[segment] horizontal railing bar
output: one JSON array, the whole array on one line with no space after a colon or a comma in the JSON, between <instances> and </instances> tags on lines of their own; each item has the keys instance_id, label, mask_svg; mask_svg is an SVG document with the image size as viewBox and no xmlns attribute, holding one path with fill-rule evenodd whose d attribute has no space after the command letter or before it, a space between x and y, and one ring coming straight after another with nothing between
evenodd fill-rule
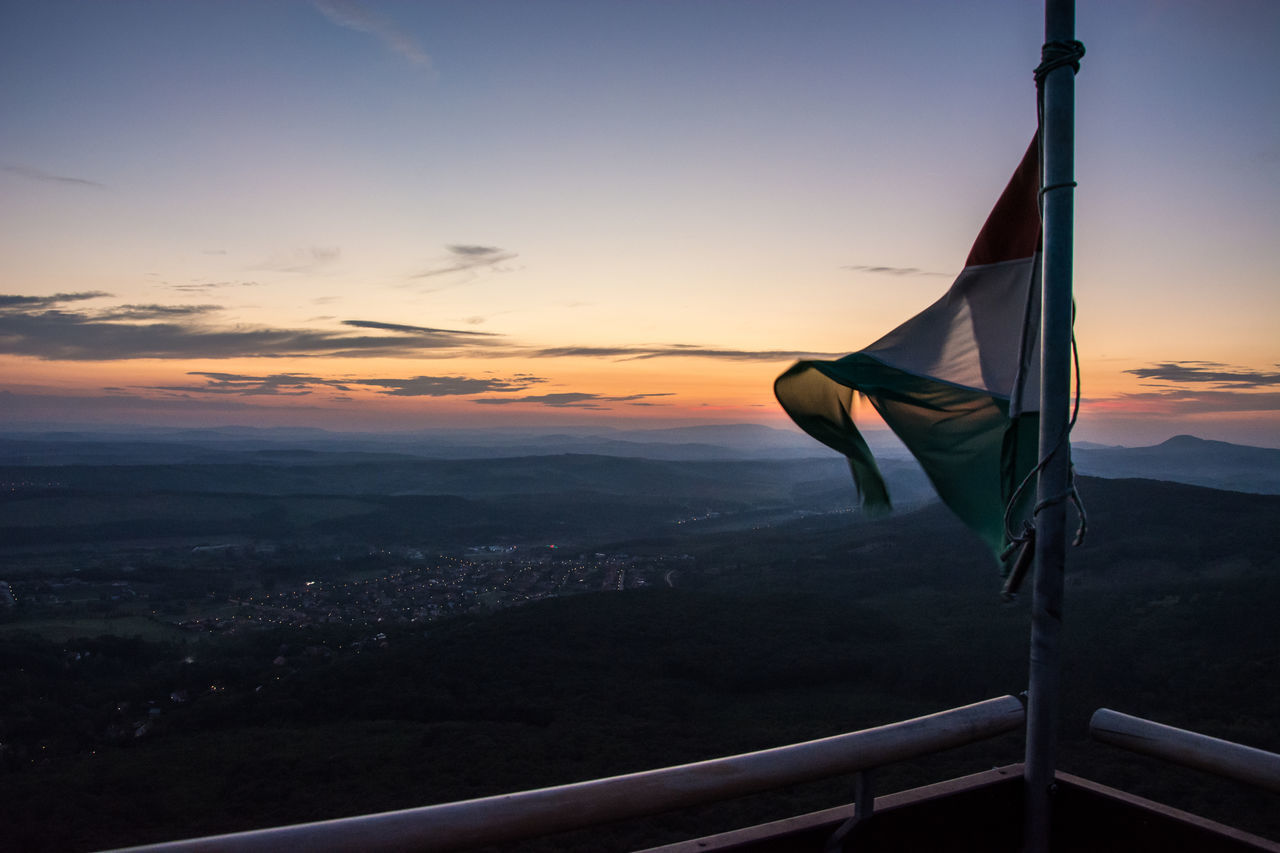
<instances>
[{"instance_id":1,"label":"horizontal railing bar","mask_svg":"<svg viewBox=\"0 0 1280 853\"><path fill-rule=\"evenodd\" d=\"M879 727L751 753L541 789L410 809L128 848L133 853L195 853L264 853L281 850L334 851L452 851L583 828L615 820L644 816L886 765L992 737L1021 727L1025 716L1022 703L1011 695Z\"/></svg>"},{"instance_id":2,"label":"horizontal railing bar","mask_svg":"<svg viewBox=\"0 0 1280 853\"><path fill-rule=\"evenodd\" d=\"M1280 755L1110 710L1102 707L1094 713L1090 722L1090 734L1099 741L1275 791L1280 793Z\"/></svg>"}]
</instances>

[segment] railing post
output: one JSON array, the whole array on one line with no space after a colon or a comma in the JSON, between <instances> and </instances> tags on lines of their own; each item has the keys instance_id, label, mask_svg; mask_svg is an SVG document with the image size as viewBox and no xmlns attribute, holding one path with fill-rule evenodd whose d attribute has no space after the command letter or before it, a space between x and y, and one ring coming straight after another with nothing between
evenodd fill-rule
<instances>
[{"instance_id":1,"label":"railing post","mask_svg":"<svg viewBox=\"0 0 1280 853\"><path fill-rule=\"evenodd\" d=\"M871 817L874 811L873 770L867 769L857 773L855 777L855 810L853 815L842 823L827 841L822 853L842 853L845 840L852 831Z\"/></svg>"}]
</instances>

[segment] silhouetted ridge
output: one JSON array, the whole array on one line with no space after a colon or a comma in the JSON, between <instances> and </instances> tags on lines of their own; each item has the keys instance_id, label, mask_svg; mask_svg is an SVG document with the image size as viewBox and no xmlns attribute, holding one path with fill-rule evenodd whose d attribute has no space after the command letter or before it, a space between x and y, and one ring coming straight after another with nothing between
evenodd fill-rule
<instances>
[{"instance_id":1,"label":"silhouetted ridge","mask_svg":"<svg viewBox=\"0 0 1280 853\"><path fill-rule=\"evenodd\" d=\"M1168 449L1178 449L1191 450L1209 447L1225 448L1238 446L1226 442L1204 439L1188 434L1180 434L1172 437L1156 446Z\"/></svg>"}]
</instances>

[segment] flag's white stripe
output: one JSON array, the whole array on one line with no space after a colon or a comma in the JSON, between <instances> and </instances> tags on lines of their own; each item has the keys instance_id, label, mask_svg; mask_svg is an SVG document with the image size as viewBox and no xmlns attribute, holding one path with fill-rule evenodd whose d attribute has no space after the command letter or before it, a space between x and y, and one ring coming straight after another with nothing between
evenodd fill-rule
<instances>
[{"instance_id":1,"label":"flag's white stripe","mask_svg":"<svg viewBox=\"0 0 1280 853\"><path fill-rule=\"evenodd\" d=\"M861 351L892 367L953 385L979 390L1002 399L1010 399L1018 376L1022 332L1028 299L1038 291L1039 256L964 269L942 299ZM1033 359L1023 383L1024 411L1038 408L1039 359ZM1035 352L1037 329L1033 329L1028 351Z\"/></svg>"}]
</instances>

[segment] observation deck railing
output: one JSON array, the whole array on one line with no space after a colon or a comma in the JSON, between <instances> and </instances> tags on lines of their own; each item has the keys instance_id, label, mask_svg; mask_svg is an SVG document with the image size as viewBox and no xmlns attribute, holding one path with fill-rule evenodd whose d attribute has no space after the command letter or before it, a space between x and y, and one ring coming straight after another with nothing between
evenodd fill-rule
<instances>
[{"instance_id":1,"label":"observation deck railing","mask_svg":"<svg viewBox=\"0 0 1280 853\"><path fill-rule=\"evenodd\" d=\"M1011 695L882 726L755 752L553 787L396 811L127 848L132 853L264 853L281 850L334 851L454 851L536 837L728 799L808 781L860 772L990 738L1022 727L1026 716L1022 702Z\"/></svg>"},{"instance_id":2,"label":"observation deck railing","mask_svg":"<svg viewBox=\"0 0 1280 853\"><path fill-rule=\"evenodd\" d=\"M1280 755L1194 732L1102 708L1093 713L1090 723L1090 735L1098 741L1260 787L1275 792L1280 792Z\"/></svg>"}]
</instances>

